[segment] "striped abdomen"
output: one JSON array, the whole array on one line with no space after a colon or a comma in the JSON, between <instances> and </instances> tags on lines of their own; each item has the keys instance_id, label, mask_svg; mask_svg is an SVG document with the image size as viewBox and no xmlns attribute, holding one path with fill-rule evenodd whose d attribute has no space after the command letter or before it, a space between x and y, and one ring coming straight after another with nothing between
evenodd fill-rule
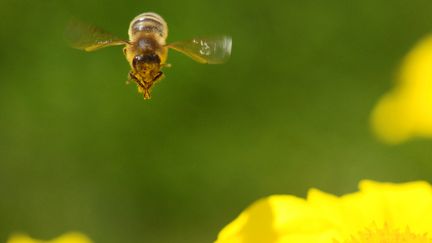
<instances>
[{"instance_id":1,"label":"striped abdomen","mask_svg":"<svg viewBox=\"0 0 432 243\"><path fill-rule=\"evenodd\" d=\"M132 20L130 24L129 31L129 39L132 41L138 37L144 34L153 34L161 41L165 42L166 37L167 39L168 31L167 24L161 16L155 13L147 12L148 13L143 13L139 15Z\"/></svg>"}]
</instances>

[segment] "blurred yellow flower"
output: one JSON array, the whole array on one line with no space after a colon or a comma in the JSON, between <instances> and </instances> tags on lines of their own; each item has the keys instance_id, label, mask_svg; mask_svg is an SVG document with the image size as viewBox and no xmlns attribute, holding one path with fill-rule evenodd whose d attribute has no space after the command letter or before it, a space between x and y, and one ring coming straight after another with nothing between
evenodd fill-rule
<instances>
[{"instance_id":1,"label":"blurred yellow flower","mask_svg":"<svg viewBox=\"0 0 432 243\"><path fill-rule=\"evenodd\" d=\"M403 243L432 243L432 186L425 182L413 182L402 184L381 183L370 181L362 181L359 185L361 191L339 197L322 192L316 189L311 189L308 194L307 200L288 195L274 195L256 202L242 213L219 233L216 243Z\"/></svg>"},{"instance_id":2,"label":"blurred yellow flower","mask_svg":"<svg viewBox=\"0 0 432 243\"><path fill-rule=\"evenodd\" d=\"M372 127L379 138L388 143L393 144L400 143L414 136L428 137L432 137L432 36L422 40L407 56L403 62L398 82L395 88L390 92L384 95L372 111L371 120Z\"/></svg>"},{"instance_id":3,"label":"blurred yellow flower","mask_svg":"<svg viewBox=\"0 0 432 243\"><path fill-rule=\"evenodd\" d=\"M63 235L54 239L48 241L32 239L32 238L24 234L16 234L11 236L7 243L92 243L92 241L84 235L80 233L75 232L72 232L64 234Z\"/></svg>"}]
</instances>

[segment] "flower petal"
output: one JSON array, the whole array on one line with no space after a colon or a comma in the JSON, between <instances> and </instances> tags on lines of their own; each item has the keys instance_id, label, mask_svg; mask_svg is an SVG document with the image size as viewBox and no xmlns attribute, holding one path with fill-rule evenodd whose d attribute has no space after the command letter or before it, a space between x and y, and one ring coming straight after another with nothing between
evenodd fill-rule
<instances>
[{"instance_id":1,"label":"flower petal","mask_svg":"<svg viewBox=\"0 0 432 243\"><path fill-rule=\"evenodd\" d=\"M72 232L61 235L61 236L50 241L45 241L33 239L27 235L23 234L15 234L11 236L7 243L44 243L48 242L53 243L92 243L92 241L84 235L80 233L76 232Z\"/></svg>"},{"instance_id":2,"label":"flower petal","mask_svg":"<svg viewBox=\"0 0 432 243\"><path fill-rule=\"evenodd\" d=\"M344 242L371 226L381 229L388 226L396 231L409 228L410 232L420 235L428 234L432 236L432 188L427 182L415 182L399 184L373 182L365 180L360 183L360 191L339 197L328 194L312 188L308 194L307 200L288 195L277 195L259 200L247 209L235 220L221 231L218 237L217 243L285 243L300 242L305 243L336 242Z\"/></svg>"},{"instance_id":3,"label":"flower petal","mask_svg":"<svg viewBox=\"0 0 432 243\"><path fill-rule=\"evenodd\" d=\"M382 97L378 103L372 111L371 120L372 127L379 138L388 143L393 144L400 143L414 136L432 137L432 40L432 36L423 40L408 54L403 63L399 82L395 88L390 92Z\"/></svg>"}]
</instances>

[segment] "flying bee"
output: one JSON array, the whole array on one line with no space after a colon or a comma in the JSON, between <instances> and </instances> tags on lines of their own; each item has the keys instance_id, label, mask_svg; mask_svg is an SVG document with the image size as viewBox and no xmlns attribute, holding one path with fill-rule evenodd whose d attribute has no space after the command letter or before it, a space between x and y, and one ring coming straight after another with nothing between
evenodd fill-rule
<instances>
[{"instance_id":1,"label":"flying bee","mask_svg":"<svg viewBox=\"0 0 432 243\"><path fill-rule=\"evenodd\" d=\"M200 63L217 64L224 63L229 59L231 52L232 40L230 36L198 37L186 41L182 41L166 44L168 33L167 23L160 15L150 12L146 12L135 17L130 23L128 32L129 40L123 40L95 26L89 25L76 20L71 21L66 33L72 47L82 50L89 51L94 51L105 47L119 45L125 45L123 51L126 58L130 65L131 69L129 73L128 81L132 81L136 83L138 87L138 91L143 94L144 99L150 99L150 92L154 83L162 79L164 75L161 69L171 65L166 63L168 52L170 48L180 52Z\"/></svg>"}]
</instances>

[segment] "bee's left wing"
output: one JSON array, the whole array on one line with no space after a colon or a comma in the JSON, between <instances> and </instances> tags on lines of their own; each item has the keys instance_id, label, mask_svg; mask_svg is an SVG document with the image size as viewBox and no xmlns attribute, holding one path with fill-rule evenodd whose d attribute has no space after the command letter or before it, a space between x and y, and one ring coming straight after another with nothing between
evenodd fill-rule
<instances>
[{"instance_id":1,"label":"bee's left wing","mask_svg":"<svg viewBox=\"0 0 432 243\"><path fill-rule=\"evenodd\" d=\"M175 42L167 45L167 47L171 48L180 52L188 56L199 63L218 64L226 62L229 58L231 54L232 40L231 36L217 36L213 37L205 37L199 38L199 37L186 41Z\"/></svg>"},{"instance_id":2,"label":"bee's left wing","mask_svg":"<svg viewBox=\"0 0 432 243\"><path fill-rule=\"evenodd\" d=\"M66 36L71 46L77 49L88 51L92 51L109 46L122 45L128 44L128 42L117 37L97 27L74 19L70 21L70 22L66 29Z\"/></svg>"}]
</instances>

